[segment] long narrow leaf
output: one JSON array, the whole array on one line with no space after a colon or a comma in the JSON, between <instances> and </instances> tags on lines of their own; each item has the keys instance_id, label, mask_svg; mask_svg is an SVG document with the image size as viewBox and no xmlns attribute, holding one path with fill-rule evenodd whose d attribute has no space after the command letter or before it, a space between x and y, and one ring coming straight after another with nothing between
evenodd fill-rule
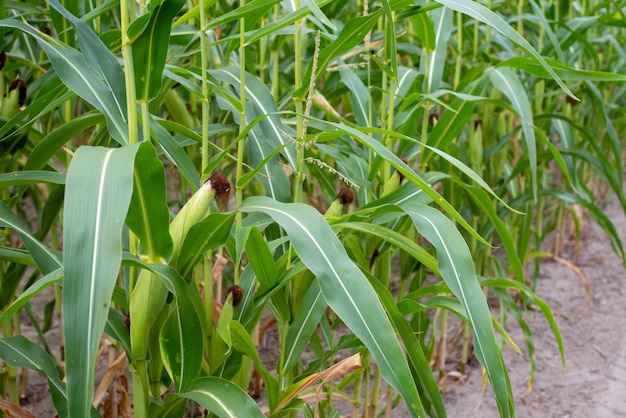
<instances>
[{"instance_id":1,"label":"long narrow leaf","mask_svg":"<svg viewBox=\"0 0 626 418\"><path fill-rule=\"evenodd\" d=\"M255 113L250 119L256 116L267 116L265 120L259 123L265 137L258 139L269 144L273 147L268 150L268 155L273 149L286 144L288 145L284 152L289 163L296 168L295 148L285 139L284 132L289 131L283 124L278 114L278 108L269 90L258 78L251 74L245 73L245 95L247 100L254 105ZM238 93L241 85L238 67L227 67L219 70L209 70L212 76L231 85ZM259 160L260 161L266 156L261 156Z\"/></svg>"},{"instance_id":2,"label":"long narrow leaf","mask_svg":"<svg viewBox=\"0 0 626 418\"><path fill-rule=\"evenodd\" d=\"M177 394L180 396L193 400L221 418L263 418L265 417L256 403L250 396L235 384L227 380L216 377L206 377L196 379L185 392Z\"/></svg>"},{"instance_id":3,"label":"long narrow leaf","mask_svg":"<svg viewBox=\"0 0 626 418\"><path fill-rule=\"evenodd\" d=\"M124 115L120 111L117 101L110 89L103 83L100 77L90 66L83 55L76 50L46 35L27 24L16 20L7 19L0 21L0 27L15 28L35 38L47 54L55 70L64 84L90 104L102 112L106 117L108 127L112 137L122 145L128 144L128 130Z\"/></svg>"},{"instance_id":4,"label":"long narrow leaf","mask_svg":"<svg viewBox=\"0 0 626 418\"><path fill-rule=\"evenodd\" d=\"M24 226L20 220L4 203L0 201L0 226L13 229L18 233L22 241L42 273L47 274L60 268L62 265L60 258L49 248L31 235L31 234Z\"/></svg>"},{"instance_id":5,"label":"long narrow leaf","mask_svg":"<svg viewBox=\"0 0 626 418\"><path fill-rule=\"evenodd\" d=\"M29 155L25 166L25 170L41 170L71 137L72 138L79 133L87 130L93 126L105 121L103 114L93 111L79 116L65 123L49 133L38 143Z\"/></svg>"},{"instance_id":6,"label":"long narrow leaf","mask_svg":"<svg viewBox=\"0 0 626 418\"><path fill-rule=\"evenodd\" d=\"M425 399L425 406L430 405L429 415L433 417L446 417L445 408L439 387L434 377L430 364L414 331L409 325L404 317L400 312L393 297L387 288L383 286L381 282L375 278L369 277L371 283L389 315L394 325L398 331L407 350L409 360L414 368L416 375L416 380L421 390L420 392Z\"/></svg>"},{"instance_id":7,"label":"long narrow leaf","mask_svg":"<svg viewBox=\"0 0 626 418\"><path fill-rule=\"evenodd\" d=\"M294 366L304 350L324 313L326 309L327 305L322 295L318 282L313 282L302 300L298 309L285 337L284 350L281 351L281 375L284 375L290 368Z\"/></svg>"},{"instance_id":8,"label":"long narrow leaf","mask_svg":"<svg viewBox=\"0 0 626 418\"><path fill-rule=\"evenodd\" d=\"M390 323L372 287L359 269L349 258L346 251L321 214L311 207L303 204L284 204L265 197L252 197L245 200L239 209L245 212L262 212L270 216L285 229L299 257L316 276L325 298L329 305L370 350L383 376L403 397L411 416L424 416L424 411L407 363Z\"/></svg>"},{"instance_id":9,"label":"long narrow leaf","mask_svg":"<svg viewBox=\"0 0 626 418\"><path fill-rule=\"evenodd\" d=\"M28 368L42 373L46 376L56 411L61 416L67 416L68 412L68 403L65 383L60 378L54 362L50 355L37 345L22 335L19 335L0 339L0 358L13 367L19 367ZM97 414L91 414L97 416Z\"/></svg>"},{"instance_id":10,"label":"long narrow leaf","mask_svg":"<svg viewBox=\"0 0 626 418\"><path fill-rule=\"evenodd\" d=\"M216 247L223 244L227 239L235 217L234 213L228 214L212 213L205 219L191 228L185 238L180 255L176 263L176 268L185 278L192 268L203 253Z\"/></svg>"},{"instance_id":11,"label":"long narrow leaf","mask_svg":"<svg viewBox=\"0 0 626 418\"><path fill-rule=\"evenodd\" d=\"M569 66L562 62L558 62L554 60L546 58L546 62L551 66L563 81L584 81L611 82L622 83L626 81L626 75L618 73L609 72L578 69ZM550 75L546 69L535 61L529 58L523 57L515 57L502 62L498 66L508 66L512 68L517 68L535 75L546 78L550 78Z\"/></svg>"},{"instance_id":12,"label":"long narrow leaf","mask_svg":"<svg viewBox=\"0 0 626 418\"><path fill-rule=\"evenodd\" d=\"M65 184L65 174L49 171L29 170L31 171L24 171L0 174L0 187L6 187L39 183Z\"/></svg>"},{"instance_id":13,"label":"long narrow leaf","mask_svg":"<svg viewBox=\"0 0 626 418\"><path fill-rule=\"evenodd\" d=\"M150 114L150 125L152 134L162 148L169 159L179 168L181 173L195 191L200 185L200 176L189 156L176 140L165 128L160 125L154 117Z\"/></svg>"},{"instance_id":14,"label":"long narrow leaf","mask_svg":"<svg viewBox=\"0 0 626 418\"><path fill-rule=\"evenodd\" d=\"M412 170L397 156L378 141L354 128L337 123L328 123L336 129L350 135L357 140L381 156L408 179L413 182L426 194L433 199L434 202L439 205L448 213L473 236L479 241L486 244L486 242L469 224L448 201L443 198L440 194L419 175Z\"/></svg>"},{"instance_id":15,"label":"long narrow leaf","mask_svg":"<svg viewBox=\"0 0 626 418\"><path fill-rule=\"evenodd\" d=\"M521 118L522 130L524 134L529 161L531 173L531 181L533 193L536 194L537 190L537 154L534 127L533 116L529 100L524 87L513 71L509 68L505 67L497 68L490 72L490 78L496 87L506 95L512 103Z\"/></svg>"},{"instance_id":16,"label":"long narrow leaf","mask_svg":"<svg viewBox=\"0 0 626 418\"><path fill-rule=\"evenodd\" d=\"M63 268L58 268L58 269L48 274L37 281L27 289L7 307L3 311L0 315L0 325L17 313L29 300L40 292L45 288L55 283L58 283L63 277Z\"/></svg>"},{"instance_id":17,"label":"long narrow leaf","mask_svg":"<svg viewBox=\"0 0 626 418\"><path fill-rule=\"evenodd\" d=\"M456 11L467 15L475 19L488 25L515 43L547 70L552 77L565 92L572 97L576 97L574 95L552 68L545 60L532 46L532 45L517 32L503 19L494 12L477 2L469 0L435 0L439 3Z\"/></svg>"},{"instance_id":18,"label":"long narrow leaf","mask_svg":"<svg viewBox=\"0 0 626 418\"><path fill-rule=\"evenodd\" d=\"M440 85L445 65L445 58L448 47L448 41L452 31L452 21L453 13L451 9L444 7L432 11L432 18L434 23L435 39L436 45L434 50L430 51L425 49L422 55L423 59L419 62L425 66L429 66L423 70L426 75L424 79L424 92L428 94L438 90Z\"/></svg>"},{"instance_id":19,"label":"long narrow leaf","mask_svg":"<svg viewBox=\"0 0 626 418\"><path fill-rule=\"evenodd\" d=\"M65 269L63 301L62 309L67 359L67 380L70 417L88 417L93 395L96 355L108 315L109 305L121 262L121 239L123 223L129 206L132 192L134 159L139 146L130 146L118 149L83 147L78 149L68 169L64 221L64 259Z\"/></svg>"},{"instance_id":20,"label":"long narrow leaf","mask_svg":"<svg viewBox=\"0 0 626 418\"><path fill-rule=\"evenodd\" d=\"M419 232L435 246L438 255L439 271L451 290L459 300L462 307L466 312L474 331L474 340L476 355L487 371L496 399L500 413L502 417L515 417L515 408L512 390L509 378L498 343L495 337L488 305L475 273L473 261L469 249L462 236L448 218L435 209L428 206L414 204L410 202L405 202L400 206L410 216Z\"/></svg>"},{"instance_id":21,"label":"long narrow leaf","mask_svg":"<svg viewBox=\"0 0 626 418\"><path fill-rule=\"evenodd\" d=\"M165 262L171 255L173 246L172 239L169 233L169 209L167 205L167 195L165 175L162 162L158 159L153 145L149 142L143 142L140 146L135 159L134 176L134 184L130 207L126 220L127 225L138 236L140 245L139 252L154 262Z\"/></svg>"},{"instance_id":22,"label":"long narrow leaf","mask_svg":"<svg viewBox=\"0 0 626 418\"><path fill-rule=\"evenodd\" d=\"M147 102L157 96L161 88L163 71L167 57L172 21L184 4L186 0L166 0L159 3L151 13L149 22L139 37L133 41L132 49L137 95L137 100Z\"/></svg>"},{"instance_id":23,"label":"long narrow leaf","mask_svg":"<svg viewBox=\"0 0 626 418\"><path fill-rule=\"evenodd\" d=\"M74 25L78 36L78 40L81 50L90 66L102 77L106 85L112 93L120 115L126 115L126 95L125 82L123 70L116 57L105 45L98 35L82 20L75 16L62 6L58 0L48 0L47 2Z\"/></svg>"}]
</instances>

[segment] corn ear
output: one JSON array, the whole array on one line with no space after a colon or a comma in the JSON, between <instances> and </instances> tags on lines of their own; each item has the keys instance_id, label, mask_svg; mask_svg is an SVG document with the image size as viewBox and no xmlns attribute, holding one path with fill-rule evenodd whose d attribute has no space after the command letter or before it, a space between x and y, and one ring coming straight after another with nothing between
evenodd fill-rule
<instances>
[{"instance_id":1,"label":"corn ear","mask_svg":"<svg viewBox=\"0 0 626 418\"><path fill-rule=\"evenodd\" d=\"M17 113L19 106L20 93L19 89L15 88L14 89L10 89L8 93L4 99L0 108L0 117L10 118Z\"/></svg>"},{"instance_id":2,"label":"corn ear","mask_svg":"<svg viewBox=\"0 0 626 418\"><path fill-rule=\"evenodd\" d=\"M173 250L171 259L171 263L175 264L181 251L184 240L192 226L203 220L210 212L210 205L215 196L215 191L212 186L212 182L209 180L199 189L181 209L170 225L169 231L173 241Z\"/></svg>"},{"instance_id":3,"label":"corn ear","mask_svg":"<svg viewBox=\"0 0 626 418\"><path fill-rule=\"evenodd\" d=\"M324 215L327 219L337 218L337 217L341 216L342 212L343 206L339 200L338 198L331 203L326 212Z\"/></svg>"},{"instance_id":4,"label":"corn ear","mask_svg":"<svg viewBox=\"0 0 626 418\"><path fill-rule=\"evenodd\" d=\"M393 192L399 188L401 180L400 173L396 171L389 177L389 178L385 183L383 189L382 196L385 196Z\"/></svg>"},{"instance_id":5,"label":"corn ear","mask_svg":"<svg viewBox=\"0 0 626 418\"><path fill-rule=\"evenodd\" d=\"M130 323L131 349L134 360L145 360L147 356L149 335L152 328L164 307L168 292L166 287L157 275L148 270L142 270L139 275L131 296L130 307Z\"/></svg>"},{"instance_id":6,"label":"corn ear","mask_svg":"<svg viewBox=\"0 0 626 418\"><path fill-rule=\"evenodd\" d=\"M230 183L224 174L219 171L215 171L208 180L191 198L181 209L170 225L169 231L173 241L173 250L170 263L175 266L185 238L192 227L206 218L210 213L213 200L217 201L218 208L222 210L226 207L231 189Z\"/></svg>"},{"instance_id":7,"label":"corn ear","mask_svg":"<svg viewBox=\"0 0 626 418\"><path fill-rule=\"evenodd\" d=\"M341 216L343 207L348 207L354 200L354 193L350 189L346 187L342 187L338 193L335 200L331 203L324 216L328 219Z\"/></svg>"},{"instance_id":8,"label":"corn ear","mask_svg":"<svg viewBox=\"0 0 626 418\"><path fill-rule=\"evenodd\" d=\"M149 400L148 369L147 365L148 349L151 331L163 310L168 292L166 287L157 275L148 270L141 270L131 296L129 312L130 322L130 332L132 360L135 371L133 375L133 386L137 391L137 405L147 405Z\"/></svg>"},{"instance_id":9,"label":"corn ear","mask_svg":"<svg viewBox=\"0 0 626 418\"><path fill-rule=\"evenodd\" d=\"M153 397L158 398L161 394L161 379L164 366L160 348L159 337L164 322L168 316L170 310L166 308L161 310L159 315L153 324L148 335L148 348L150 355L150 359L148 363L148 376L149 376L151 392Z\"/></svg>"}]
</instances>

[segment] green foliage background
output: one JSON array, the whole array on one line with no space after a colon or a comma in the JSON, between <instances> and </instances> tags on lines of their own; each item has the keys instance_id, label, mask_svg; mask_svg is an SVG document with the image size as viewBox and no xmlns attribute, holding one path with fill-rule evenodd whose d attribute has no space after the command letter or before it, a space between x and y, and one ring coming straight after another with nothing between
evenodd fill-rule
<instances>
[{"instance_id":1,"label":"green foliage background","mask_svg":"<svg viewBox=\"0 0 626 418\"><path fill-rule=\"evenodd\" d=\"M103 410L93 404L96 357L104 332L126 356L131 377L135 417L181 416L191 401L219 416L335 415L338 399L348 400L354 414L371 415L399 404L413 416L446 416L435 373L443 373L449 337L448 314L463 321L461 370L472 350L487 374L502 417L515 416L515 405L500 342L514 344L502 327L509 315L524 329L533 385L535 349L523 310L533 305L543 310L564 356L562 339L550 308L534 292L542 257L561 254L569 218L580 237L579 207L604 229L616 252L624 259L623 245L601 206L610 190L626 209L622 185L622 151L624 91L624 10L612 1L546 1L396 0L366 1L168 0L151 2L50 0L46 3L0 1L3 56L0 77L0 228L0 300L2 393L18 404L16 367L29 367L47 375L54 405L62 417L98 416ZM18 315L21 309L34 316L29 300L50 285L56 290L36 344L22 335ZM281 335L275 369L269 369L258 354L260 333L269 314ZM262 380L269 403L266 412L245 392L251 380ZM55 311L64 335L61 343L45 338ZM490 310L486 297L492 292L501 300L498 319ZM310 405L302 398L318 384L323 395ZM391 386L389 402L380 403L381 379ZM551 251L541 244L550 232L557 238ZM355 352L361 367L339 360ZM50 345L59 345L64 356L58 359ZM314 360L302 361L307 348ZM114 395L108 401L121 408Z\"/></svg>"}]
</instances>

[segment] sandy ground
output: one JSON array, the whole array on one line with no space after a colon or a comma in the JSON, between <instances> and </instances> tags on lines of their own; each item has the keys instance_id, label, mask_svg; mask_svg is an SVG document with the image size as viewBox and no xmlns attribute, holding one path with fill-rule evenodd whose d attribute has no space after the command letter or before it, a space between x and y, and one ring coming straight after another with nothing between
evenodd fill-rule
<instances>
[{"instance_id":1,"label":"sandy ground","mask_svg":"<svg viewBox=\"0 0 626 418\"><path fill-rule=\"evenodd\" d=\"M528 323L532 330L536 349L537 373L533 390L527 394L529 364L526 355L522 357L509 347L504 350L506 365L509 370L519 417L574 418L590 417L607 418L626 417L626 272L622 263L612 250L606 237L600 228L589 223L585 230L578 259L572 250L563 256L576 265L588 278L591 290L591 304L587 304L585 288L582 279L563 263L549 262L542 267L537 292L551 307L563 335L566 358L566 371L561 366L559 350L548 324L540 312L528 312ZM474 367L468 374L466 382L444 394L449 417L499 417L490 387L481 396L482 380L480 367ZM622 241L626 241L626 219L616 199L612 198L605 210L619 232ZM523 335L514 320L509 320L506 329L521 348L525 348Z\"/></svg>"}]
</instances>

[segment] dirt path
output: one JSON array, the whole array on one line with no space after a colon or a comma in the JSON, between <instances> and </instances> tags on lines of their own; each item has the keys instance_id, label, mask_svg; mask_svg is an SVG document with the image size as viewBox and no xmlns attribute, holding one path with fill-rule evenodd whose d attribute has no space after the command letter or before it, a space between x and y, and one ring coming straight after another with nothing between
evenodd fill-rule
<instances>
[{"instance_id":1,"label":"dirt path","mask_svg":"<svg viewBox=\"0 0 626 418\"><path fill-rule=\"evenodd\" d=\"M528 323L532 331L536 349L537 374L533 390L527 395L529 365L526 352L522 358L508 346L504 349L506 365L510 372L519 417L581 418L586 417L610 418L626 417L626 272L622 263L612 250L606 237L599 227L587 223L577 261L572 251L565 256L583 271L591 286L591 305L587 304L583 280L562 263L550 262L542 267L537 292L552 308L562 333L566 352L567 370L563 370L557 345L547 323L540 312L528 312ZM486 418L499 416L490 388L481 396L481 370L477 366L469 372L468 380L444 395L449 417L477 417ZM612 198L606 208L607 215L613 220L622 240L626 242L626 219L616 199ZM514 321L509 319L506 327L515 342L525 351L523 335Z\"/></svg>"}]
</instances>

